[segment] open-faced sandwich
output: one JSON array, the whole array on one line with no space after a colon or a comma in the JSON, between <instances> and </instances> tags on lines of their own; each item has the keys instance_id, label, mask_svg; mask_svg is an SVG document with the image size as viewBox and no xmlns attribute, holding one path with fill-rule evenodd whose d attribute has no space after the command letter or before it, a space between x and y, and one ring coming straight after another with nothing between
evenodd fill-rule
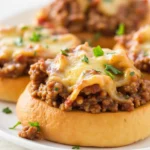
<instances>
[{"instance_id":1,"label":"open-faced sandwich","mask_svg":"<svg viewBox=\"0 0 150 150\"><path fill-rule=\"evenodd\" d=\"M29 81L28 72L31 64L36 63L39 59L43 58L44 59L51 58L55 57L57 53L64 49L74 47L80 43L78 39L73 35L69 34L57 35L55 31L51 31L50 29L45 29L40 27L28 26L17 26L15 27L9 27L1 28L0 31L0 99L2 100L13 101L17 101L18 98L21 93L22 92Z\"/></svg>"},{"instance_id":2,"label":"open-faced sandwich","mask_svg":"<svg viewBox=\"0 0 150 150\"><path fill-rule=\"evenodd\" d=\"M92 48L87 44L80 45L73 49L68 49L57 55L54 59L40 60L36 63L32 65L29 72L31 81L19 99L17 106L17 116L24 127L23 131L19 133L20 136L25 138L32 139L39 137L39 131L45 139L56 142L72 145L86 146L103 147L114 147L126 145L144 139L150 135L150 103L149 105L150 97L150 81L142 79L140 71L134 67L134 63L128 58L125 51L121 49L118 49L113 51L109 49L103 49L99 46Z\"/></svg>"},{"instance_id":3,"label":"open-faced sandwich","mask_svg":"<svg viewBox=\"0 0 150 150\"><path fill-rule=\"evenodd\" d=\"M117 38L118 43L116 44L115 49L121 48L122 49L126 50L127 53L130 59L134 61L135 66L143 72L143 77L149 79L150 81L150 25L148 25L143 27L133 34L131 34Z\"/></svg>"},{"instance_id":4,"label":"open-faced sandwich","mask_svg":"<svg viewBox=\"0 0 150 150\"><path fill-rule=\"evenodd\" d=\"M136 30L142 25L150 22L150 18L149 14L150 14L149 4L148 0L56 0L48 6L44 8L37 14L36 21L38 25L40 25L51 28L59 27L63 30L76 34L80 39L84 41L88 41L92 45L96 45L100 44L102 48L103 47L108 47L112 48L115 43L114 38L115 34L120 35L127 33L130 33L135 30Z\"/></svg>"}]
</instances>

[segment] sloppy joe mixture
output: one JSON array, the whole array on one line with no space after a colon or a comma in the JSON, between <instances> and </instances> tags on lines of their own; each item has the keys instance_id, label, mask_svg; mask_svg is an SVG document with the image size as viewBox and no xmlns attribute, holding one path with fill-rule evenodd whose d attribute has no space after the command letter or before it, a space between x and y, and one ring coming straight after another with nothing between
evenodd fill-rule
<instances>
[{"instance_id":1,"label":"sloppy joe mixture","mask_svg":"<svg viewBox=\"0 0 150 150\"><path fill-rule=\"evenodd\" d=\"M150 73L150 25L146 25L148 26L143 27L138 31L136 33L125 36L124 36L117 38L118 42L118 44L125 48L127 51L129 58L134 61L135 66L142 71L148 73Z\"/></svg>"},{"instance_id":2,"label":"sloppy joe mixture","mask_svg":"<svg viewBox=\"0 0 150 150\"><path fill-rule=\"evenodd\" d=\"M75 46L79 44L80 43L78 39L74 36L70 34L59 35L58 36L56 31L55 30L51 31L50 29L45 29L39 26L35 27L31 26L18 26L14 27L9 27L1 28L0 31L0 77L17 77L25 75L27 75L29 70L30 65L36 62L41 58L45 59L47 58L51 58L55 57L57 53L59 53L61 49L70 48Z\"/></svg>"},{"instance_id":3,"label":"sloppy joe mixture","mask_svg":"<svg viewBox=\"0 0 150 150\"><path fill-rule=\"evenodd\" d=\"M59 108L66 111L79 110L88 112L93 113L108 112L127 111L131 111L138 107L147 103L150 99L150 81L145 80L141 79L141 75L138 69L135 68L133 63L127 56L125 51L119 49L113 51L109 49L103 49L99 46L93 48L89 47L87 43L83 44L73 49L68 49L62 50L60 54L57 55L55 59L41 60L36 63L32 65L29 72L31 81L30 88L30 92L32 96L41 100L53 107Z\"/></svg>"},{"instance_id":4,"label":"sloppy joe mixture","mask_svg":"<svg viewBox=\"0 0 150 150\"><path fill-rule=\"evenodd\" d=\"M63 27L70 32L100 32L106 36L107 35L112 35L116 34L116 30L118 29L120 24L123 24L125 32L126 33L132 32L138 28L141 21L143 21L146 17L148 13L148 1L146 0L55 0L54 2L47 7L40 11L37 17L37 20L38 24L48 27L52 28L56 26L61 26Z\"/></svg>"},{"instance_id":5,"label":"sloppy joe mixture","mask_svg":"<svg viewBox=\"0 0 150 150\"><path fill-rule=\"evenodd\" d=\"M18 135L23 138L30 139L31 140L38 139L42 139L41 131L40 133L37 128L38 127L26 126L24 127L23 128L19 133Z\"/></svg>"}]
</instances>

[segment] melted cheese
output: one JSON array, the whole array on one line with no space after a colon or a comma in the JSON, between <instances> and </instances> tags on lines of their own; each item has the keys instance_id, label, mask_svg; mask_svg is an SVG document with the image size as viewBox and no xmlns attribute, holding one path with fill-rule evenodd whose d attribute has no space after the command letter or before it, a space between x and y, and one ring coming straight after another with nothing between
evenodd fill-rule
<instances>
[{"instance_id":1,"label":"melted cheese","mask_svg":"<svg viewBox=\"0 0 150 150\"><path fill-rule=\"evenodd\" d=\"M100 0L98 7L101 12L107 15L114 16L112 15L116 15L121 6L128 5L130 1L131 0Z\"/></svg>"},{"instance_id":2,"label":"melted cheese","mask_svg":"<svg viewBox=\"0 0 150 150\"><path fill-rule=\"evenodd\" d=\"M82 45L79 46L66 56L60 54L53 60L47 60L48 70L48 72L49 76L48 81L52 81L61 82L67 88L70 93L68 100L74 102L72 101L76 100L81 90L86 87L92 85L97 84L105 91L107 91L112 98L119 101L125 100L125 98L121 97L117 92L116 88L122 86L130 84L131 78L130 72L134 72L136 76L140 77L140 72L134 66L132 61L128 59L127 55L126 55L125 51L118 49L120 50L115 50L113 51L109 49L103 49L105 55L97 57L94 56L92 48L88 46L87 42L86 44ZM105 74L105 64L109 64L123 71L123 75L116 75L114 80L109 76ZM89 63L83 62L82 60L85 55L86 55L89 61ZM91 73L88 72L92 70L94 70L99 71L95 74Z\"/></svg>"},{"instance_id":3,"label":"melted cheese","mask_svg":"<svg viewBox=\"0 0 150 150\"><path fill-rule=\"evenodd\" d=\"M142 59L144 55L144 57L149 57L150 59L150 25L146 25L148 26L143 27L138 31L134 34L132 40L130 42L130 46L131 44L130 50L129 57L134 60L134 56L138 56L140 60L140 56Z\"/></svg>"},{"instance_id":4,"label":"melted cheese","mask_svg":"<svg viewBox=\"0 0 150 150\"><path fill-rule=\"evenodd\" d=\"M106 15L112 16L117 14L119 9L120 9L121 6L124 6L129 4L131 0L99 0L98 3L97 7L99 11L105 14ZM90 5L91 1L89 0L77 0L78 3L82 12L85 12Z\"/></svg>"},{"instance_id":5,"label":"melted cheese","mask_svg":"<svg viewBox=\"0 0 150 150\"><path fill-rule=\"evenodd\" d=\"M52 31L48 29L43 28L39 28L30 26L25 27L21 26L17 27L9 27L1 28L0 31L0 59L4 59L9 60L16 58L16 57L21 55L26 56L36 56L47 58L52 58L56 56L60 51L62 49L70 48L74 47L80 43L78 39L73 35L72 34L56 35L52 35ZM32 38L34 33L39 34L40 34L41 37L40 37L39 41L32 41L31 38ZM22 38L22 46L19 46L15 44L15 43L18 38Z\"/></svg>"}]
</instances>

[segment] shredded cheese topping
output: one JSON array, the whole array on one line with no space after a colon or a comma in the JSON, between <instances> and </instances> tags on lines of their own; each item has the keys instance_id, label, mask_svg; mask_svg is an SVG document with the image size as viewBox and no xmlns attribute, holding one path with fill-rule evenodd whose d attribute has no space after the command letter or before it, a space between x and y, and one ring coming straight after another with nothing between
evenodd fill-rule
<instances>
[{"instance_id":1,"label":"shredded cheese topping","mask_svg":"<svg viewBox=\"0 0 150 150\"><path fill-rule=\"evenodd\" d=\"M89 47L87 43L83 44L85 45L81 45L75 48L72 52L68 52L67 55L60 54L53 60L50 59L46 61L47 66L48 64L48 68L47 70L49 75L48 80L49 81L54 81L62 83L67 89L71 94L69 95L68 100L72 102L76 100L81 90L86 87L89 86L96 84L99 84L100 88L105 91L115 100L122 101L122 100L126 100L124 97L120 96L116 89L118 87L119 87L130 84L131 78L130 72L134 72L136 76L140 77L141 76L140 71L135 68L132 61L128 58L125 51L120 49L112 51L113 50L107 49L103 49L104 53L103 55L98 57L94 56L93 52L93 48ZM111 78L106 72L106 64L108 64L116 68L122 72L122 74L115 75L114 79ZM89 72L93 70L97 72L96 74L92 73ZM85 59L85 55L87 61L82 61Z\"/></svg>"},{"instance_id":2,"label":"shredded cheese topping","mask_svg":"<svg viewBox=\"0 0 150 150\"><path fill-rule=\"evenodd\" d=\"M134 34L132 40L130 42L130 46L131 44L130 50L129 57L134 60L135 55L136 56L139 56L139 60L141 55L141 57L149 57L150 59L150 25L146 25L148 26L143 27L138 31Z\"/></svg>"},{"instance_id":3,"label":"shredded cheese topping","mask_svg":"<svg viewBox=\"0 0 150 150\"><path fill-rule=\"evenodd\" d=\"M13 27L9 27L1 28L0 31L0 60L9 60L14 59L18 56L20 55L29 56L38 56L44 58L52 58L56 56L60 51L62 49L71 48L76 46L80 43L78 39L73 35L72 34L56 35L52 35L52 31L51 30L39 27L29 26L17 26Z\"/></svg>"}]
</instances>

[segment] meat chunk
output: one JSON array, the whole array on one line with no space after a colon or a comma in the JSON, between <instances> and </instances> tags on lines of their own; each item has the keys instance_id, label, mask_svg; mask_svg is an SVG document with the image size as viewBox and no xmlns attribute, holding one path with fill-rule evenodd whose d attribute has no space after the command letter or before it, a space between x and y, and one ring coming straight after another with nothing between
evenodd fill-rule
<instances>
[{"instance_id":1,"label":"meat chunk","mask_svg":"<svg viewBox=\"0 0 150 150\"><path fill-rule=\"evenodd\" d=\"M38 131L37 127L28 126L24 126L26 127L23 127L22 131L20 131L18 135L23 138L24 138L32 140L37 139L41 139L42 137L41 133Z\"/></svg>"},{"instance_id":2,"label":"meat chunk","mask_svg":"<svg viewBox=\"0 0 150 150\"><path fill-rule=\"evenodd\" d=\"M62 101L66 99L68 94L66 89L63 85L62 83L57 82L53 81L49 81L47 80L48 76L46 68L46 65L44 60L40 60L39 62L31 66L30 71L29 70L30 77L32 81L32 86L30 88L31 95L35 97L39 97L40 99L44 101L50 105L55 107L59 107L60 103L62 103ZM62 98L59 98L60 97Z\"/></svg>"},{"instance_id":3,"label":"meat chunk","mask_svg":"<svg viewBox=\"0 0 150 150\"><path fill-rule=\"evenodd\" d=\"M148 57L143 57L140 59L137 58L135 62L135 66L139 69L144 72L150 73L150 58Z\"/></svg>"},{"instance_id":4,"label":"meat chunk","mask_svg":"<svg viewBox=\"0 0 150 150\"><path fill-rule=\"evenodd\" d=\"M39 58L29 57L21 57L20 59L9 61L1 63L0 61L0 76L3 77L10 77L15 78L23 75L27 75L31 64L35 63L38 59Z\"/></svg>"},{"instance_id":5,"label":"meat chunk","mask_svg":"<svg viewBox=\"0 0 150 150\"><path fill-rule=\"evenodd\" d=\"M92 94L96 94L94 93L100 92L100 88L99 85L96 84L92 86L89 86L83 89L82 92L87 95Z\"/></svg>"}]
</instances>

